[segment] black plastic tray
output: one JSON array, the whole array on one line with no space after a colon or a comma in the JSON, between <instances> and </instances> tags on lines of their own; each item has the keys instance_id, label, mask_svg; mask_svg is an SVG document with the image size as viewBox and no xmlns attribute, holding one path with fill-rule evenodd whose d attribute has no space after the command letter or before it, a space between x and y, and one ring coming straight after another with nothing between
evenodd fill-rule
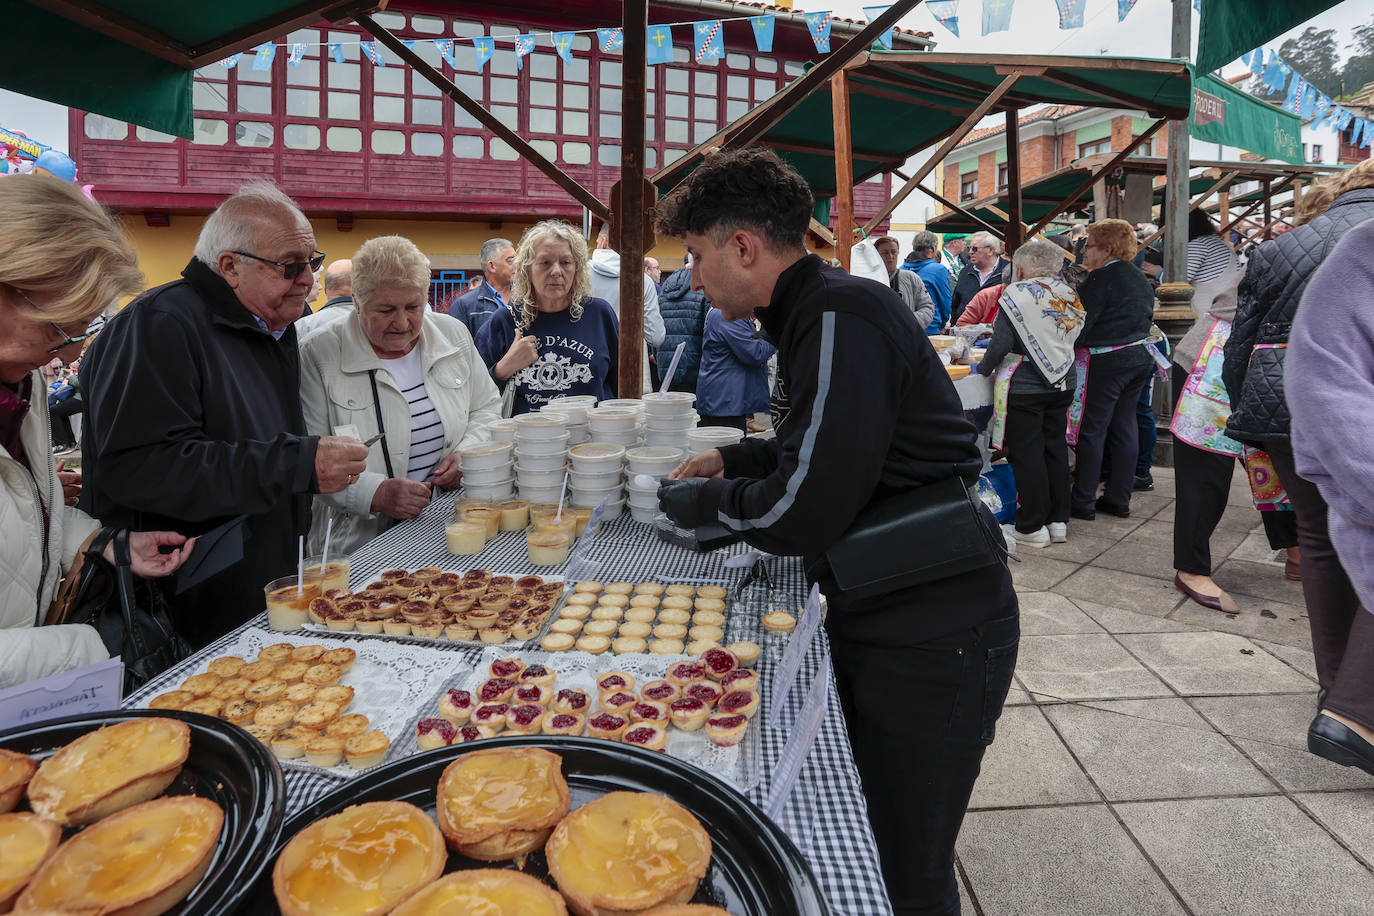
<instances>
[{"instance_id":1,"label":"black plastic tray","mask_svg":"<svg viewBox=\"0 0 1374 916\"><path fill-rule=\"evenodd\" d=\"M729 786L701 770L663 754L598 739L512 736L493 738L427 752L380 767L338 789L292 816L281 830L281 846L314 821L360 803L383 800L407 801L434 815L437 785L444 768L459 756L478 750L502 747L542 747L561 755L573 809L614 790L645 791L666 795L685 806L701 821L712 841L711 865L692 902L714 904L737 916L828 916L829 911L809 867L791 840L753 804ZM258 914L278 912L267 874L241 912ZM525 872L552 885L542 849L527 857ZM504 867L450 853L447 872L476 868Z\"/></svg>"},{"instance_id":2,"label":"black plastic tray","mask_svg":"<svg viewBox=\"0 0 1374 916\"><path fill-rule=\"evenodd\" d=\"M173 718L185 722L191 730L191 750L182 771L162 796L193 795L215 801L224 811L225 819L220 841L205 877L179 906L167 912L179 916L216 916L235 912L270 863L281 831L286 798L281 768L268 750L248 733L226 721L194 713L165 710L129 710L76 716L0 732L0 748L25 753L39 762L73 740L100 727L143 717Z\"/></svg>"}]
</instances>

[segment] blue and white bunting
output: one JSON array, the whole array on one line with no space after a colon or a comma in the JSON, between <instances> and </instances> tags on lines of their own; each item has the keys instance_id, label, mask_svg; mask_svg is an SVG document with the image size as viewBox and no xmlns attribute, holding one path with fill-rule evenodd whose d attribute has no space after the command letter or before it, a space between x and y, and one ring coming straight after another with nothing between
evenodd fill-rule
<instances>
[{"instance_id":1,"label":"blue and white bunting","mask_svg":"<svg viewBox=\"0 0 1374 916\"><path fill-rule=\"evenodd\" d=\"M451 67L457 70L457 63L456 56L454 52L455 43L453 39L434 39L434 44L442 59Z\"/></svg>"},{"instance_id":2,"label":"blue and white bunting","mask_svg":"<svg viewBox=\"0 0 1374 916\"><path fill-rule=\"evenodd\" d=\"M986 35L995 32L1005 31L1009 29L1014 0L983 0L982 21L982 34Z\"/></svg>"},{"instance_id":3,"label":"blue and white bunting","mask_svg":"<svg viewBox=\"0 0 1374 916\"><path fill-rule=\"evenodd\" d=\"M559 56L565 63L569 64L573 63L572 52L572 48L576 33L571 31L551 32L552 42Z\"/></svg>"},{"instance_id":4,"label":"blue and white bunting","mask_svg":"<svg viewBox=\"0 0 1374 916\"><path fill-rule=\"evenodd\" d=\"M1364 121L1364 137L1362 147L1369 147L1374 146L1374 125L1367 121Z\"/></svg>"},{"instance_id":5,"label":"blue and white bunting","mask_svg":"<svg viewBox=\"0 0 1374 916\"><path fill-rule=\"evenodd\" d=\"M537 39L535 33L528 33L515 35L515 46L517 57L517 70L523 69L523 58L534 51Z\"/></svg>"},{"instance_id":6,"label":"blue and white bunting","mask_svg":"<svg viewBox=\"0 0 1374 916\"><path fill-rule=\"evenodd\" d=\"M334 62L339 63L346 63L346 57L341 42L333 42L329 44L331 56Z\"/></svg>"},{"instance_id":7,"label":"blue and white bunting","mask_svg":"<svg viewBox=\"0 0 1374 916\"><path fill-rule=\"evenodd\" d=\"M1265 66L1262 79L1264 84L1271 94L1282 92L1286 88L1288 75L1292 69L1270 48L1268 60Z\"/></svg>"},{"instance_id":8,"label":"blue and white bunting","mask_svg":"<svg viewBox=\"0 0 1374 916\"><path fill-rule=\"evenodd\" d=\"M1123 21L1132 10L1136 4L1138 0L1117 0L1118 22Z\"/></svg>"},{"instance_id":9,"label":"blue and white bunting","mask_svg":"<svg viewBox=\"0 0 1374 916\"><path fill-rule=\"evenodd\" d=\"M1333 100L1328 97L1323 93L1317 90L1317 95L1313 110L1313 117L1315 122L1319 125L1325 120L1327 115L1331 110Z\"/></svg>"},{"instance_id":10,"label":"blue and white bunting","mask_svg":"<svg viewBox=\"0 0 1374 916\"><path fill-rule=\"evenodd\" d=\"M650 65L665 64L673 61L673 53L671 29L669 25L656 25L648 27L647 36L646 63Z\"/></svg>"},{"instance_id":11,"label":"blue and white bunting","mask_svg":"<svg viewBox=\"0 0 1374 916\"><path fill-rule=\"evenodd\" d=\"M958 8L960 0L929 0L925 5L930 11L938 23L947 29L955 36L959 36Z\"/></svg>"},{"instance_id":12,"label":"blue and white bunting","mask_svg":"<svg viewBox=\"0 0 1374 916\"><path fill-rule=\"evenodd\" d=\"M694 23L694 57L697 62L708 60L722 59L725 53L723 44L722 23L719 19Z\"/></svg>"},{"instance_id":13,"label":"blue and white bunting","mask_svg":"<svg viewBox=\"0 0 1374 916\"><path fill-rule=\"evenodd\" d=\"M1302 120L1308 120L1314 117L1318 93L1317 88L1309 83L1305 85L1300 106L1299 115Z\"/></svg>"},{"instance_id":14,"label":"blue and white bunting","mask_svg":"<svg viewBox=\"0 0 1374 916\"><path fill-rule=\"evenodd\" d=\"M265 44L258 47L254 54L252 69L256 71L270 71L276 54L276 46L273 44Z\"/></svg>"},{"instance_id":15,"label":"blue and white bunting","mask_svg":"<svg viewBox=\"0 0 1374 916\"><path fill-rule=\"evenodd\" d=\"M1359 146L1360 137L1363 129L1369 127L1368 122L1361 118L1354 118L1351 136L1351 145Z\"/></svg>"},{"instance_id":16,"label":"blue and white bunting","mask_svg":"<svg viewBox=\"0 0 1374 916\"><path fill-rule=\"evenodd\" d=\"M1245 61L1250 68L1253 77L1257 78L1261 78L1264 72L1265 67L1264 52L1263 48L1258 48L1251 52Z\"/></svg>"},{"instance_id":17,"label":"blue and white bunting","mask_svg":"<svg viewBox=\"0 0 1374 916\"><path fill-rule=\"evenodd\" d=\"M297 66L302 59L307 48L307 43L293 43L290 48L287 61L290 66Z\"/></svg>"},{"instance_id":18,"label":"blue and white bunting","mask_svg":"<svg viewBox=\"0 0 1374 916\"><path fill-rule=\"evenodd\" d=\"M603 53L616 52L623 52L624 37L622 28L597 28L598 45Z\"/></svg>"},{"instance_id":19,"label":"blue and white bunting","mask_svg":"<svg viewBox=\"0 0 1374 916\"><path fill-rule=\"evenodd\" d=\"M491 59L494 54L495 42L493 38L489 36L479 36L472 39L475 48L477 68L479 73L483 72L485 66Z\"/></svg>"},{"instance_id":20,"label":"blue and white bunting","mask_svg":"<svg viewBox=\"0 0 1374 916\"><path fill-rule=\"evenodd\" d=\"M1084 14L1087 0L1056 0L1059 14L1059 29L1066 30L1082 28L1084 24Z\"/></svg>"},{"instance_id":21,"label":"blue and white bunting","mask_svg":"<svg viewBox=\"0 0 1374 916\"><path fill-rule=\"evenodd\" d=\"M1299 114L1306 85L1306 81L1299 75L1295 74L1289 83L1287 96L1282 107L1295 114Z\"/></svg>"},{"instance_id":22,"label":"blue and white bunting","mask_svg":"<svg viewBox=\"0 0 1374 916\"><path fill-rule=\"evenodd\" d=\"M386 61L376 41L361 41L360 47L364 55L378 67L387 67Z\"/></svg>"},{"instance_id":23,"label":"blue and white bunting","mask_svg":"<svg viewBox=\"0 0 1374 916\"><path fill-rule=\"evenodd\" d=\"M1342 132L1348 127L1355 116L1350 111L1339 105L1339 113L1336 118L1334 126L1336 130Z\"/></svg>"},{"instance_id":24,"label":"blue and white bunting","mask_svg":"<svg viewBox=\"0 0 1374 916\"><path fill-rule=\"evenodd\" d=\"M222 67L226 69L233 69L237 67L239 62L242 57L242 53L238 53L220 61Z\"/></svg>"},{"instance_id":25,"label":"blue and white bunting","mask_svg":"<svg viewBox=\"0 0 1374 916\"><path fill-rule=\"evenodd\" d=\"M871 23L879 17L889 7L885 6L865 6L863 9L868 22ZM893 41L894 28L889 28L878 37L877 41L885 48L890 50L894 48Z\"/></svg>"},{"instance_id":26,"label":"blue and white bunting","mask_svg":"<svg viewBox=\"0 0 1374 916\"><path fill-rule=\"evenodd\" d=\"M757 50L763 52L771 52L775 30L775 17L771 15L750 17L751 28L755 37Z\"/></svg>"},{"instance_id":27,"label":"blue and white bunting","mask_svg":"<svg viewBox=\"0 0 1374 916\"><path fill-rule=\"evenodd\" d=\"M831 13L827 11L818 11L803 14L809 33L818 52L823 53L830 53Z\"/></svg>"}]
</instances>

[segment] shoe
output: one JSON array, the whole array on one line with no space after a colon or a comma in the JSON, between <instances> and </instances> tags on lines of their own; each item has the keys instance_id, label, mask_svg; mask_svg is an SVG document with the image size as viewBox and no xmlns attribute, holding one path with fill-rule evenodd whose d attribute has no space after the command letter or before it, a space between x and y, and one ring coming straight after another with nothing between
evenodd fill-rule
<instances>
[{"instance_id":1,"label":"shoe","mask_svg":"<svg viewBox=\"0 0 1374 916\"><path fill-rule=\"evenodd\" d=\"M1152 475L1148 473L1144 475L1135 477L1132 489L1135 492L1145 492L1154 490Z\"/></svg>"},{"instance_id":2,"label":"shoe","mask_svg":"<svg viewBox=\"0 0 1374 916\"><path fill-rule=\"evenodd\" d=\"M1302 582L1302 575L1300 559L1295 559L1292 555L1285 557L1284 570L1285 579L1289 581Z\"/></svg>"},{"instance_id":3,"label":"shoe","mask_svg":"<svg viewBox=\"0 0 1374 916\"><path fill-rule=\"evenodd\" d=\"M1067 542L1067 525L1063 522L1051 522L1047 525L1051 543L1060 544Z\"/></svg>"},{"instance_id":4,"label":"shoe","mask_svg":"<svg viewBox=\"0 0 1374 916\"><path fill-rule=\"evenodd\" d=\"M1174 581L1175 587L1189 598L1204 607L1230 614L1238 613L1239 609L1233 600L1225 593L1215 596L1204 595L1187 586L1182 580L1180 576L1176 574Z\"/></svg>"},{"instance_id":5,"label":"shoe","mask_svg":"<svg viewBox=\"0 0 1374 916\"><path fill-rule=\"evenodd\" d=\"M1309 727L1307 739L1308 750L1314 754L1344 766L1354 766L1374 776L1374 747L1351 728L1329 716L1318 713Z\"/></svg>"},{"instance_id":6,"label":"shoe","mask_svg":"<svg viewBox=\"0 0 1374 916\"><path fill-rule=\"evenodd\" d=\"M1044 526L1032 533L1023 533L1017 530L1013 524L1004 524L1000 526L1008 549L1018 546L1037 549L1045 547L1051 543L1049 533Z\"/></svg>"},{"instance_id":7,"label":"shoe","mask_svg":"<svg viewBox=\"0 0 1374 916\"><path fill-rule=\"evenodd\" d=\"M1079 509L1075 508L1070 511L1071 518L1090 521L1095 520L1096 514L1094 510L1090 509Z\"/></svg>"},{"instance_id":8,"label":"shoe","mask_svg":"<svg viewBox=\"0 0 1374 916\"><path fill-rule=\"evenodd\" d=\"M1096 510L1120 518L1129 518L1130 514L1129 505L1118 505L1110 502L1104 499L1099 499L1096 503Z\"/></svg>"}]
</instances>

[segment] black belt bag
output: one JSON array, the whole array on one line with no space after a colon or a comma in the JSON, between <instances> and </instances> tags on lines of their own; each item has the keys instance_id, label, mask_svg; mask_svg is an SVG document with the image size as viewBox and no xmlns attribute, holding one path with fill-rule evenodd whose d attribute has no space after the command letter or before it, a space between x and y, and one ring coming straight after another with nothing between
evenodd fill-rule
<instances>
[{"instance_id":1,"label":"black belt bag","mask_svg":"<svg viewBox=\"0 0 1374 916\"><path fill-rule=\"evenodd\" d=\"M848 601L885 594L1003 562L1005 550L999 532L994 534L987 510L958 477L881 499L865 508L841 539L825 552L836 584Z\"/></svg>"}]
</instances>

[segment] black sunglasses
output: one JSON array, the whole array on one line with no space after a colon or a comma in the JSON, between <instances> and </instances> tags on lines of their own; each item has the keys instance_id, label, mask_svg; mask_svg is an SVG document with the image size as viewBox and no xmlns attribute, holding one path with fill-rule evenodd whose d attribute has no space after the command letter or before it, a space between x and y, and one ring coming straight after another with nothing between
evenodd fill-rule
<instances>
[{"instance_id":1,"label":"black sunglasses","mask_svg":"<svg viewBox=\"0 0 1374 916\"><path fill-rule=\"evenodd\" d=\"M312 273L320 268L327 254L316 250L308 261L276 261L242 251L235 250L231 253L272 265L280 269L285 279L294 279L308 268Z\"/></svg>"},{"instance_id":2,"label":"black sunglasses","mask_svg":"<svg viewBox=\"0 0 1374 916\"><path fill-rule=\"evenodd\" d=\"M47 349L47 353L54 354L73 345L82 343L94 336L103 328L106 319L101 315L88 325L87 331L81 335L71 336L58 323L48 320L49 325L62 339L62 343ZM24 299L35 311L44 314L43 310L23 291L15 287L4 284Z\"/></svg>"}]
</instances>

